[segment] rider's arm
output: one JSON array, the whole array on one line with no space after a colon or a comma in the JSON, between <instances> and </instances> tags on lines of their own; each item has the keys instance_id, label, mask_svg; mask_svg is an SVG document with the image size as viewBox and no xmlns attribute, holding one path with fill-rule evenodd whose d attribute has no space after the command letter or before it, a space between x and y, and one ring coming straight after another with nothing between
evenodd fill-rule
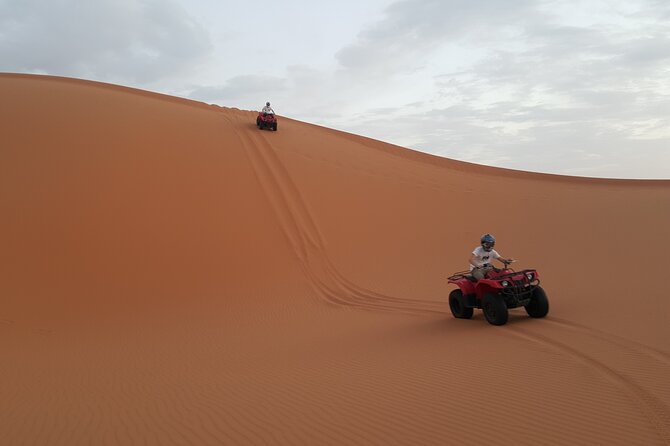
<instances>
[{"instance_id":1,"label":"rider's arm","mask_svg":"<svg viewBox=\"0 0 670 446\"><path fill-rule=\"evenodd\" d=\"M471 265L476 268L478 268L482 265L477 264L479 263L478 260L477 256L473 253L470 258L469 261L470 265Z\"/></svg>"},{"instance_id":2,"label":"rider's arm","mask_svg":"<svg viewBox=\"0 0 670 446\"><path fill-rule=\"evenodd\" d=\"M497 260L504 264L505 263L510 263L514 260L511 258L505 258L501 256L495 259Z\"/></svg>"}]
</instances>

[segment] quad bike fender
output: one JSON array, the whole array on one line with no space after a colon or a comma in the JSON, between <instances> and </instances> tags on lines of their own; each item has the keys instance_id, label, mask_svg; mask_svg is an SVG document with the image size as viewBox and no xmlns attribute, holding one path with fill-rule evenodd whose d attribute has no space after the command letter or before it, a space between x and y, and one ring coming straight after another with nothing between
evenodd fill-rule
<instances>
[{"instance_id":1,"label":"quad bike fender","mask_svg":"<svg viewBox=\"0 0 670 446\"><path fill-rule=\"evenodd\" d=\"M465 279L460 279L455 281L449 280L449 282L447 283L453 284L459 287L462 292L463 295L475 294L475 284Z\"/></svg>"},{"instance_id":2,"label":"quad bike fender","mask_svg":"<svg viewBox=\"0 0 670 446\"><path fill-rule=\"evenodd\" d=\"M262 121L271 123L276 121L277 120L276 115L272 114L262 115L264 114L260 113L257 118L258 119L262 120Z\"/></svg>"}]
</instances>

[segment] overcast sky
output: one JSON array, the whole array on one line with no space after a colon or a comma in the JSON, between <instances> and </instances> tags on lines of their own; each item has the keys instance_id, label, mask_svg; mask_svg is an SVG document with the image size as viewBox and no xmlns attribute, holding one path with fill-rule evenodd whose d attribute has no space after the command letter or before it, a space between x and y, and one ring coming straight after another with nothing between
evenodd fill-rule
<instances>
[{"instance_id":1,"label":"overcast sky","mask_svg":"<svg viewBox=\"0 0 670 446\"><path fill-rule=\"evenodd\" d=\"M582 176L625 178L670 178L670 0L355 0L321 1L133 0L0 0L0 71L59 75L111 82L241 109L258 109L268 100L281 115L362 135L449 158L514 169Z\"/></svg>"}]
</instances>

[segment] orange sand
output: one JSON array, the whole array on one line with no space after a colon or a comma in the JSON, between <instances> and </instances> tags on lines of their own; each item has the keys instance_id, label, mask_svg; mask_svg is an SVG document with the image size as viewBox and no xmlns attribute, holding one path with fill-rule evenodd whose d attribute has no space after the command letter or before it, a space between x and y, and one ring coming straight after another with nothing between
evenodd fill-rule
<instances>
[{"instance_id":1,"label":"orange sand","mask_svg":"<svg viewBox=\"0 0 670 446\"><path fill-rule=\"evenodd\" d=\"M457 162L280 117L278 133L255 129L255 112L224 108L111 85L55 77L0 74L0 445L354 445L670 445L670 295L667 289L670 213L670 181L601 180L534 174ZM466 267L469 254L483 232L495 233L499 253L520 259L517 268L536 267L552 305L547 319L530 320L522 309L513 310L506 327L490 326L477 309L473 320L453 320L448 308L446 275Z\"/></svg>"}]
</instances>

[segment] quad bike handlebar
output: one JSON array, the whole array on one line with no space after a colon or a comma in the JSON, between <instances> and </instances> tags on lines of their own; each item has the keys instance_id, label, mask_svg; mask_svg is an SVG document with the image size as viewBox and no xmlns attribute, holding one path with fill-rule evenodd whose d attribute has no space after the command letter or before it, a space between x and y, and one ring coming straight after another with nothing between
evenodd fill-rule
<instances>
[{"instance_id":1,"label":"quad bike handlebar","mask_svg":"<svg viewBox=\"0 0 670 446\"><path fill-rule=\"evenodd\" d=\"M508 270L514 272L514 270L508 267L512 264L518 262L518 260L514 259L509 259L509 261L503 260L501 258L501 261L504 265L503 269L498 268L494 267L492 269L497 272L499 273Z\"/></svg>"},{"instance_id":2,"label":"quad bike handlebar","mask_svg":"<svg viewBox=\"0 0 670 446\"><path fill-rule=\"evenodd\" d=\"M460 271L455 273L448 277L449 280L458 280L466 277L471 275L473 271L469 270L467 271ZM501 260L504 265L504 270L509 269L509 265L518 262L518 259L509 259L509 261ZM503 271L503 270L494 267L490 264L488 265L495 271L499 273Z\"/></svg>"}]
</instances>

